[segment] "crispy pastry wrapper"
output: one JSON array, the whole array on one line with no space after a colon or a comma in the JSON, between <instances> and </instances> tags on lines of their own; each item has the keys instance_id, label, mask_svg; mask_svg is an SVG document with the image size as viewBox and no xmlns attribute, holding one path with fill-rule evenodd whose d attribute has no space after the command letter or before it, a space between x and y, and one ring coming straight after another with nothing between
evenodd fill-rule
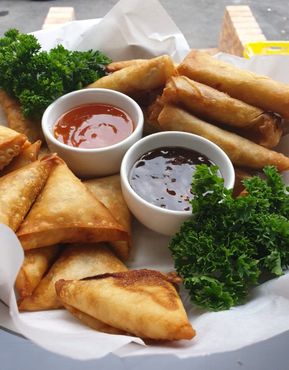
<instances>
[{"instance_id":1,"label":"crispy pastry wrapper","mask_svg":"<svg viewBox=\"0 0 289 370\"><path fill-rule=\"evenodd\" d=\"M210 55L200 50L191 50L182 63L178 67L179 74L184 75L192 79L224 92L235 98L262 109L280 114L283 118L289 118L289 85L277 81L263 75L261 75L239 68L228 63L217 59Z\"/></svg>"},{"instance_id":2,"label":"crispy pastry wrapper","mask_svg":"<svg viewBox=\"0 0 289 370\"><path fill-rule=\"evenodd\" d=\"M25 250L43 247L60 243L67 243L88 242L93 243L101 241L106 241L127 240L127 233L123 228L115 219L108 209L91 194L83 183L74 175L63 161L59 159L59 164L53 169L43 190L37 199L29 213L20 227L17 234Z\"/></svg>"},{"instance_id":3,"label":"crispy pastry wrapper","mask_svg":"<svg viewBox=\"0 0 289 370\"><path fill-rule=\"evenodd\" d=\"M89 244L87 245L80 245L68 246L58 259L55 262L34 291L32 295L24 298L19 301L19 309L23 311L29 311L53 309L62 307L62 303L57 298L54 285L59 279L80 279L91 276L108 272L126 271L127 269L125 265L103 244Z\"/></svg>"},{"instance_id":4,"label":"crispy pastry wrapper","mask_svg":"<svg viewBox=\"0 0 289 370\"><path fill-rule=\"evenodd\" d=\"M161 86L164 86L167 80L175 73L175 69L173 61L169 55L165 55L150 59L143 62L135 63L125 68L119 70L107 76L101 78L88 86L90 88L104 88L116 90L128 94L134 94L143 91L153 90Z\"/></svg>"},{"instance_id":5,"label":"crispy pastry wrapper","mask_svg":"<svg viewBox=\"0 0 289 370\"><path fill-rule=\"evenodd\" d=\"M44 140L40 122L27 119L22 115L20 104L16 100L11 97L4 91L0 89L0 103L6 115L8 126L12 129L20 133L26 135L30 142L34 142L38 140Z\"/></svg>"},{"instance_id":6,"label":"crispy pastry wrapper","mask_svg":"<svg viewBox=\"0 0 289 370\"><path fill-rule=\"evenodd\" d=\"M27 140L26 136L15 131L9 128L0 125L0 171L12 161L14 157L16 157L21 151L23 147Z\"/></svg>"},{"instance_id":7,"label":"crispy pastry wrapper","mask_svg":"<svg viewBox=\"0 0 289 370\"><path fill-rule=\"evenodd\" d=\"M94 196L108 208L115 218L128 234L128 241L115 241L110 243L119 257L124 260L128 260L129 255L132 245L131 215L122 194L119 175L114 175L101 178L84 181L84 183Z\"/></svg>"},{"instance_id":8,"label":"crispy pastry wrapper","mask_svg":"<svg viewBox=\"0 0 289 370\"><path fill-rule=\"evenodd\" d=\"M50 155L39 161L36 161L21 168L7 174L0 178L0 221L8 226L15 231L17 230L37 197L44 186L51 171L56 162L56 159L54 155Z\"/></svg>"},{"instance_id":9,"label":"crispy pastry wrapper","mask_svg":"<svg viewBox=\"0 0 289 370\"><path fill-rule=\"evenodd\" d=\"M234 164L238 166L246 166L250 168L261 169L267 165L274 165L281 171L289 169L289 158L278 152L268 149L250 141L236 134L229 132L196 117L182 109L172 105L165 105L158 118L158 121L163 130L182 131L193 133L205 137L221 147L226 153Z\"/></svg>"},{"instance_id":10,"label":"crispy pastry wrapper","mask_svg":"<svg viewBox=\"0 0 289 370\"><path fill-rule=\"evenodd\" d=\"M157 271L149 270L131 270L126 272L114 273L99 275L94 278L78 281L74 280L70 281L60 280L56 283L56 288L57 294L60 300L93 317L121 330L146 339L169 340L192 339L196 333L189 322L184 308L180 298L173 285L166 279L164 275Z\"/></svg>"},{"instance_id":11,"label":"crispy pastry wrapper","mask_svg":"<svg viewBox=\"0 0 289 370\"><path fill-rule=\"evenodd\" d=\"M177 76L170 79L167 83L162 95L162 103L180 104L191 113L210 122L214 122L239 130L238 133L265 147L272 148L276 146L279 142L283 132L281 125L281 118L271 113L267 113L260 109L243 102L237 99L232 98L228 95L206 85L197 82L190 79L185 76Z\"/></svg>"},{"instance_id":12,"label":"crispy pastry wrapper","mask_svg":"<svg viewBox=\"0 0 289 370\"><path fill-rule=\"evenodd\" d=\"M42 278L49 268L57 256L59 252L60 246L56 245L57 246L52 246L25 251L24 256L24 261L17 276L15 283L15 287L17 292L20 299L31 295L40 282Z\"/></svg>"}]
</instances>

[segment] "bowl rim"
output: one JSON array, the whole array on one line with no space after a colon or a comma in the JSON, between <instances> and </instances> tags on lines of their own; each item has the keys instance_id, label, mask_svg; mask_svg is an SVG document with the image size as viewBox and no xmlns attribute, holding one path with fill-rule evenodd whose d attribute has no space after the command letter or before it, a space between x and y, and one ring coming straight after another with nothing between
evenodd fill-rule
<instances>
[{"instance_id":1,"label":"bowl rim","mask_svg":"<svg viewBox=\"0 0 289 370\"><path fill-rule=\"evenodd\" d=\"M181 136L191 137L193 139L198 140L204 143L204 145L209 145L219 152L223 157L229 170L230 180L227 186L229 188L234 186L235 178L235 171L232 163L230 159L223 149L216 144L209 140L199 135L191 133L180 131L161 131L163 132L154 133L144 137L131 146L125 154L122 160L120 170L121 183L125 186L126 190L134 197L144 206L149 207L154 210L160 213L169 215L184 216L188 216L193 214L192 210L184 211L173 210L165 208L162 208L151 203L144 199L134 191L130 184L128 179L131 168L126 172L127 162L132 152L137 146L142 145L158 136L161 137L168 136L172 136L172 137L176 135ZM188 147L185 145L176 144L175 146L184 147ZM161 141L155 148L162 146ZM169 146L174 146L172 145L166 145Z\"/></svg>"},{"instance_id":2,"label":"bowl rim","mask_svg":"<svg viewBox=\"0 0 289 370\"><path fill-rule=\"evenodd\" d=\"M44 112L41 120L41 124L42 130L46 140L50 140L53 144L60 147L65 150L77 153L93 153L108 152L112 150L117 149L128 143L133 137L137 136L143 129L144 120L144 116L142 110L137 102L129 96L121 92L115 90L102 88L87 88L85 89L77 90L63 95L58 98L48 106ZM97 93L95 94L102 93L109 94L120 97L125 100L125 99L135 108L138 118L134 123L135 127L131 134L122 140L114 144L98 148L80 148L71 146L61 142L55 138L51 130L47 127L48 123L48 119L49 115L56 105L60 104L67 99L80 94L86 94L84 93L90 94ZM75 108L80 106L86 104L85 102L75 105ZM116 106L123 110L128 114L124 108ZM107 104L113 105L111 102L107 102ZM51 126L54 127L56 122Z\"/></svg>"}]
</instances>

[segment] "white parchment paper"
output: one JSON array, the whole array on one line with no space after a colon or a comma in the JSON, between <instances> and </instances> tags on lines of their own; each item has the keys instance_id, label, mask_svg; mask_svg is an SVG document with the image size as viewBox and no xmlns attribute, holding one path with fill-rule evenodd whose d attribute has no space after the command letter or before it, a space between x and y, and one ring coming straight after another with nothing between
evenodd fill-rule
<instances>
[{"instance_id":1,"label":"white parchment paper","mask_svg":"<svg viewBox=\"0 0 289 370\"><path fill-rule=\"evenodd\" d=\"M28 313L19 313L13 288L16 275L23 260L23 252L20 244L14 233L6 226L0 224L0 299L8 305L10 310L0 303L0 325L16 331L48 350L77 359L96 359L112 352L122 357L150 354L173 354L181 358L193 357L235 350L272 337L289 329L289 274L261 285L253 291L248 303L230 310L216 313L210 313L199 310L191 305L185 292L181 294L191 322L198 334L193 340L146 346L141 339L126 336L110 335L96 332L78 322L64 310L59 310ZM115 60L134 58L146 58L166 53L170 55L178 62L188 53L189 47L183 36L164 10L157 0L121 0L102 20L76 21L52 30L35 32L44 49L48 49L61 42L66 48L83 50L93 48L103 50ZM155 233L135 222L133 228L135 248L128 266L132 268L152 268L164 271L171 271L173 267L168 248L168 238ZM289 58L283 57L261 57L248 61L220 53L217 57L251 70L268 75L281 81L289 82L288 68ZM279 147L281 151L289 151L289 138L284 137Z\"/></svg>"}]
</instances>

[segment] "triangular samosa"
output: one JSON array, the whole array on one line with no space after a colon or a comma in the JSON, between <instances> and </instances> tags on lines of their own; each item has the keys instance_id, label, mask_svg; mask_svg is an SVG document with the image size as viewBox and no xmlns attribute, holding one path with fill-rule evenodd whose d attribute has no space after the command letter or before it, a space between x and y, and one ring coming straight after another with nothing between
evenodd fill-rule
<instances>
[{"instance_id":1,"label":"triangular samosa","mask_svg":"<svg viewBox=\"0 0 289 370\"><path fill-rule=\"evenodd\" d=\"M75 280L66 281L62 280L58 281L55 285L58 297L63 303L71 306L111 326L145 339L169 340L190 339L196 334L194 330L189 322L184 308L180 298L175 288L168 280L165 275L157 271L151 270L132 270L130 271L100 275L79 281Z\"/></svg>"},{"instance_id":2,"label":"triangular samosa","mask_svg":"<svg viewBox=\"0 0 289 370\"><path fill-rule=\"evenodd\" d=\"M23 146L21 151L18 156L13 159L9 164L9 165L5 167L2 173L2 174L6 174L10 172L14 171L20 168L37 160L39 151L40 150L41 142L40 140L39 140L32 144L28 143Z\"/></svg>"},{"instance_id":3,"label":"triangular samosa","mask_svg":"<svg viewBox=\"0 0 289 370\"><path fill-rule=\"evenodd\" d=\"M52 246L41 248L25 251L24 260L16 279L15 285L19 298L23 298L32 294L34 290L38 285L42 278L49 268L55 259L59 251L59 247L57 244L56 246Z\"/></svg>"},{"instance_id":4,"label":"triangular samosa","mask_svg":"<svg viewBox=\"0 0 289 370\"><path fill-rule=\"evenodd\" d=\"M31 206L40 192L44 185L52 168L55 163L56 157L52 155L42 159L42 160L34 162L28 165L10 173L0 178L0 221L8 226L15 231L17 230Z\"/></svg>"},{"instance_id":5,"label":"triangular samosa","mask_svg":"<svg viewBox=\"0 0 289 370\"><path fill-rule=\"evenodd\" d=\"M27 137L23 134L21 134L9 128L0 125L0 170L1 170L12 161L13 158L19 154L23 146L27 139Z\"/></svg>"},{"instance_id":6,"label":"triangular samosa","mask_svg":"<svg viewBox=\"0 0 289 370\"><path fill-rule=\"evenodd\" d=\"M55 282L61 279L81 279L87 277L110 272L126 271L127 269L125 265L103 244L99 244L77 245L67 246L65 250L55 262L50 269L45 277L41 281L31 296L20 301L19 308L21 310L33 311L40 310L53 309L62 307L61 303L57 298L55 290Z\"/></svg>"},{"instance_id":7,"label":"triangular samosa","mask_svg":"<svg viewBox=\"0 0 289 370\"><path fill-rule=\"evenodd\" d=\"M65 163L61 161L52 171L43 190L24 221L20 227L17 234L25 250L52 245L60 243L68 243L87 242L91 243L104 241L127 240L127 234L104 205L96 199L86 187L70 170Z\"/></svg>"},{"instance_id":8,"label":"triangular samosa","mask_svg":"<svg viewBox=\"0 0 289 370\"><path fill-rule=\"evenodd\" d=\"M130 239L127 241L116 241L110 243L114 249L117 254L124 260L128 258L131 245L131 216L128 208L122 194L120 180L120 175L114 175L97 179L93 179L85 181L84 183L97 199L100 201L108 208L115 218L128 234Z\"/></svg>"}]
</instances>

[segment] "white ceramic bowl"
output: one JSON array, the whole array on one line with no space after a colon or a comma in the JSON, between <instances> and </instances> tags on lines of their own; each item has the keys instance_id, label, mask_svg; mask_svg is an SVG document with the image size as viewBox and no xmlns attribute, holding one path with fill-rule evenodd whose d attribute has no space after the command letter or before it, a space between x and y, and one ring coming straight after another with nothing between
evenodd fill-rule
<instances>
[{"instance_id":1,"label":"white ceramic bowl","mask_svg":"<svg viewBox=\"0 0 289 370\"><path fill-rule=\"evenodd\" d=\"M224 180L225 187L230 188L234 187L235 175L233 166L230 160L224 151L214 143L202 137L189 133L173 131L163 132L150 135L140 140L131 147L126 153L122 161L121 168L121 182L123 194L126 202L130 210L139 221L147 227L159 233L167 235L172 235L176 233L183 222L190 217L192 211L176 211L162 208L152 204L140 197L131 187L129 181L130 172L134 164L142 155L151 150L163 147L183 147L192 149L206 156L219 167L220 172Z\"/></svg>"},{"instance_id":2,"label":"white ceramic bowl","mask_svg":"<svg viewBox=\"0 0 289 370\"><path fill-rule=\"evenodd\" d=\"M110 175L119 172L122 159L126 151L137 141L142 137L143 125L143 114L141 109L137 103L127 95L113 90L96 88L75 91L62 96L50 105L45 111L42 118L42 129L48 146L51 152L56 152L67 164L72 171L81 178L89 178ZM60 142L54 137L54 126L59 118L65 113L71 109L88 103L98 103L109 104L125 111L131 118L134 124L134 130L127 138L115 144L101 148L91 149L73 147Z\"/></svg>"}]
</instances>

